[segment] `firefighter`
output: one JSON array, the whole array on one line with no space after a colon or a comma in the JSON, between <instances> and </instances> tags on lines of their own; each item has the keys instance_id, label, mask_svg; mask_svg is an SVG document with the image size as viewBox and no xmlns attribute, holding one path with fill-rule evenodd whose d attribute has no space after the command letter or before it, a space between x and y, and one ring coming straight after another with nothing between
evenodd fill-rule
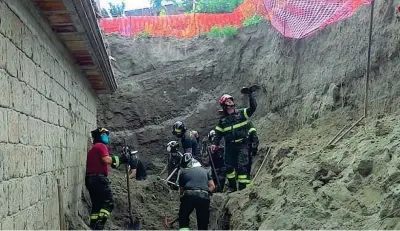
<instances>
[{"instance_id":1,"label":"firefighter","mask_svg":"<svg viewBox=\"0 0 400 231\"><path fill-rule=\"evenodd\" d=\"M185 153L182 158L181 167L179 174L178 182L180 195L179 221L179 230L189 230L189 218L194 209L196 210L198 230L207 230L208 228L210 211L210 194L215 190L215 186L210 173L200 165L195 165L191 153Z\"/></svg>"},{"instance_id":2,"label":"firefighter","mask_svg":"<svg viewBox=\"0 0 400 231\"><path fill-rule=\"evenodd\" d=\"M179 170L180 166L182 155L183 154L179 153L179 148L180 146L178 142L176 141L169 141L167 145L167 150L169 154L168 159L167 167L168 177L177 167ZM170 181L173 182L177 181L177 172L178 174L177 170L174 174L174 175L171 176ZM176 189L179 189L174 185L172 185L168 183L172 189L178 190Z\"/></svg>"},{"instance_id":3,"label":"firefighter","mask_svg":"<svg viewBox=\"0 0 400 231\"><path fill-rule=\"evenodd\" d=\"M139 181L142 181L147 179L147 172L145 167L143 163L139 158L136 153L135 154L131 154L131 156L129 159L129 178L131 179L133 178Z\"/></svg>"},{"instance_id":4,"label":"firefighter","mask_svg":"<svg viewBox=\"0 0 400 231\"><path fill-rule=\"evenodd\" d=\"M259 138L258 140L257 132L255 128L251 122L249 120L249 126L250 128L248 134L248 153L249 157L248 174L250 179L251 173L252 161L253 157L257 155L259 143Z\"/></svg>"},{"instance_id":5,"label":"firefighter","mask_svg":"<svg viewBox=\"0 0 400 231\"><path fill-rule=\"evenodd\" d=\"M220 119L218 124L215 129L216 135L211 147L213 151L217 151L220 140L223 138L225 139L225 160L226 174L228 181L228 188L230 192L236 191L237 189L236 176L238 180L239 190L244 189L250 182L248 174L249 157L248 152L248 133L250 128L248 119L252 116L256 109L257 105L254 96L254 91L250 90L247 92L249 99L249 107L247 108L236 110L232 95L225 94L218 100L223 110L223 115Z\"/></svg>"},{"instance_id":6,"label":"firefighter","mask_svg":"<svg viewBox=\"0 0 400 231\"><path fill-rule=\"evenodd\" d=\"M194 158L199 161L201 161L200 153L199 148L199 135L197 131L191 130L187 130L186 126L185 125L182 121L176 121L173 126L173 129L172 134L181 139L182 148L184 153L191 153Z\"/></svg>"},{"instance_id":7,"label":"firefighter","mask_svg":"<svg viewBox=\"0 0 400 231\"><path fill-rule=\"evenodd\" d=\"M127 163L128 157L124 155L118 156L115 155L111 156L106 145L109 143L109 131L104 128L97 128L91 132L93 141L93 145L87 154L85 185L89 192L92 205L90 217L90 228L94 230L102 230L114 207L114 202L110 182L108 178L110 164L112 168L117 168L120 164Z\"/></svg>"},{"instance_id":8,"label":"firefighter","mask_svg":"<svg viewBox=\"0 0 400 231\"><path fill-rule=\"evenodd\" d=\"M217 183L216 192L223 192L224 187L226 179L225 167L224 158L224 148L221 144L215 152L211 152L211 155L212 161L214 165L215 171L212 169L212 176L214 180L214 183ZM211 150L210 146L211 146L215 138L215 130L211 130L208 134L207 139L207 149ZM211 162L211 159L208 161Z\"/></svg>"}]
</instances>

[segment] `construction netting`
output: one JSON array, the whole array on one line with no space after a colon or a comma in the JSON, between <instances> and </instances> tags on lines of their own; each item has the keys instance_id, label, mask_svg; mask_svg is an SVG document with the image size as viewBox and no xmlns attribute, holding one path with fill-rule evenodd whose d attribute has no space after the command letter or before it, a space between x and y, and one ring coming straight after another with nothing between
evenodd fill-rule
<instances>
[{"instance_id":1,"label":"construction netting","mask_svg":"<svg viewBox=\"0 0 400 231\"><path fill-rule=\"evenodd\" d=\"M244 21L257 15L270 22L272 26L278 30L284 36L290 38L302 38L307 36L316 31L324 28L330 24L347 18L354 14L362 5L370 4L372 0L246 0L232 11L232 13L203 13L185 14L161 16L135 16L112 18L104 18L100 20L100 25L106 33L117 33L128 36L134 36L144 33L154 37L169 37L188 38L196 36L202 33L207 33L214 27L222 28L228 26L242 28Z\"/></svg>"}]
</instances>

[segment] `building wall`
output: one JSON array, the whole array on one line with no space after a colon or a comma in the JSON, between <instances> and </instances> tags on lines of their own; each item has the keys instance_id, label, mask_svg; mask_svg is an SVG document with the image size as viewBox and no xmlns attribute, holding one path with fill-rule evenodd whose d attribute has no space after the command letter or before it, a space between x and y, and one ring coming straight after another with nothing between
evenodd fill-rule
<instances>
[{"instance_id":1,"label":"building wall","mask_svg":"<svg viewBox=\"0 0 400 231\"><path fill-rule=\"evenodd\" d=\"M88 83L55 35L28 0L0 0L0 229L59 229L58 199L56 178L60 178L64 195L64 207L75 213L84 181L84 174L87 148L90 132L96 125L96 102L97 98L92 92Z\"/></svg>"}]
</instances>

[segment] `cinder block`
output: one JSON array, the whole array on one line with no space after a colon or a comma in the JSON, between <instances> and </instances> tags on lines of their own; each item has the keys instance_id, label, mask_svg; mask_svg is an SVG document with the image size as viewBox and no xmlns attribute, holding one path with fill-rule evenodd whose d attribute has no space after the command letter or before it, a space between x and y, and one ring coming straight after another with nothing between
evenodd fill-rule
<instances>
[{"instance_id":1,"label":"cinder block","mask_svg":"<svg viewBox=\"0 0 400 231\"><path fill-rule=\"evenodd\" d=\"M37 85L37 89L41 94L46 95L46 81L48 81L48 77L39 66L35 66L36 80L37 82L36 87Z\"/></svg>"},{"instance_id":2,"label":"cinder block","mask_svg":"<svg viewBox=\"0 0 400 231\"><path fill-rule=\"evenodd\" d=\"M29 144L30 138L29 140L30 135L28 129L28 118L27 116L23 114L19 114L19 127L18 125L19 131L19 142L23 144Z\"/></svg>"},{"instance_id":3,"label":"cinder block","mask_svg":"<svg viewBox=\"0 0 400 231\"><path fill-rule=\"evenodd\" d=\"M38 65L44 72L43 64L42 64L44 61L45 63L43 54L45 51L44 47L42 46L40 42L34 42L33 45L33 59L37 66ZM33 41L39 41L38 37L36 36L35 35Z\"/></svg>"},{"instance_id":4,"label":"cinder block","mask_svg":"<svg viewBox=\"0 0 400 231\"><path fill-rule=\"evenodd\" d=\"M32 100L31 98L32 106L32 115L37 118L41 118L41 97L40 93L36 91L32 91Z\"/></svg>"},{"instance_id":5,"label":"cinder block","mask_svg":"<svg viewBox=\"0 0 400 231\"><path fill-rule=\"evenodd\" d=\"M45 140L44 145L48 146L52 146L52 139L51 134L52 136L51 131L51 125L48 123L44 123L45 138L43 139Z\"/></svg>"},{"instance_id":6,"label":"cinder block","mask_svg":"<svg viewBox=\"0 0 400 231\"><path fill-rule=\"evenodd\" d=\"M36 71L36 66L34 62L29 58L27 56L23 54L22 56L21 54L21 68L20 80L31 86L32 88L36 89L37 87L36 85L42 83L38 83L37 84L35 75Z\"/></svg>"},{"instance_id":7,"label":"cinder block","mask_svg":"<svg viewBox=\"0 0 400 231\"><path fill-rule=\"evenodd\" d=\"M45 201L48 195L47 194L47 178L45 174L41 174L40 176L39 174L40 186L40 201Z\"/></svg>"},{"instance_id":8,"label":"cinder block","mask_svg":"<svg viewBox=\"0 0 400 231\"><path fill-rule=\"evenodd\" d=\"M19 125L18 123L19 113L13 110L8 110L8 126L9 124L8 135L9 135L8 140L11 143L18 143L19 141Z\"/></svg>"},{"instance_id":9,"label":"cinder block","mask_svg":"<svg viewBox=\"0 0 400 231\"><path fill-rule=\"evenodd\" d=\"M2 230L15 230L14 225L14 220L13 216L9 216L5 217L2 221L1 219L2 226ZM1 1L0 3L1 5Z\"/></svg>"},{"instance_id":10,"label":"cinder block","mask_svg":"<svg viewBox=\"0 0 400 231\"><path fill-rule=\"evenodd\" d=\"M8 37L11 36L11 21L12 13L9 9L7 5L2 1L0 3L0 15L2 15L2 19L4 16L4 19L11 19L9 20L1 20L0 23L0 32L4 34Z\"/></svg>"},{"instance_id":11,"label":"cinder block","mask_svg":"<svg viewBox=\"0 0 400 231\"><path fill-rule=\"evenodd\" d=\"M0 33L0 53L2 54L6 54L6 43L8 39L5 37ZM5 69L6 67L6 55L1 55L0 58L0 69ZM0 22L0 26L1 24L3 22ZM1 5L0 7L1 9Z\"/></svg>"},{"instance_id":12,"label":"cinder block","mask_svg":"<svg viewBox=\"0 0 400 231\"><path fill-rule=\"evenodd\" d=\"M22 85L23 95L22 100L23 98L22 106L23 104L22 112L26 113L24 114L32 115L32 91L33 91L31 87L30 87L24 83Z\"/></svg>"},{"instance_id":13,"label":"cinder block","mask_svg":"<svg viewBox=\"0 0 400 231\"><path fill-rule=\"evenodd\" d=\"M14 226L15 230L26 230L27 220L27 218L29 215L27 210L22 210L13 216L14 218Z\"/></svg>"},{"instance_id":14,"label":"cinder block","mask_svg":"<svg viewBox=\"0 0 400 231\"><path fill-rule=\"evenodd\" d=\"M9 125L8 120L8 113L9 109L1 108L0 109L0 130L2 131L0 134L0 142L8 142Z\"/></svg>"},{"instance_id":15,"label":"cinder block","mask_svg":"<svg viewBox=\"0 0 400 231\"><path fill-rule=\"evenodd\" d=\"M41 114L40 118L45 121L49 121L48 114L48 102L47 104L48 100L45 98L46 97L42 95L40 96L41 100Z\"/></svg>"},{"instance_id":16,"label":"cinder block","mask_svg":"<svg viewBox=\"0 0 400 231\"><path fill-rule=\"evenodd\" d=\"M44 213L43 215L44 208L44 204L43 202L39 202L33 207L36 212L34 214L34 221L35 221L33 225L34 225L34 230L44 229Z\"/></svg>"},{"instance_id":17,"label":"cinder block","mask_svg":"<svg viewBox=\"0 0 400 231\"><path fill-rule=\"evenodd\" d=\"M17 16L13 13L12 13L10 18L6 18L9 20L11 20L11 36L10 38L17 47L21 48L22 46L22 29L24 25L23 24Z\"/></svg>"},{"instance_id":18,"label":"cinder block","mask_svg":"<svg viewBox=\"0 0 400 231\"><path fill-rule=\"evenodd\" d=\"M27 155L28 155L27 150L27 146L19 144L16 144L14 148L14 152L12 153L11 154L12 159L15 164L15 177L22 178L20 177L25 177L27 174L27 170L26 168L28 160L29 162Z\"/></svg>"},{"instance_id":19,"label":"cinder block","mask_svg":"<svg viewBox=\"0 0 400 231\"><path fill-rule=\"evenodd\" d=\"M22 47L22 49L26 55L30 58L32 58L32 51L33 35L31 31L25 25L23 28ZM36 40L35 42L37 42Z\"/></svg>"},{"instance_id":20,"label":"cinder block","mask_svg":"<svg viewBox=\"0 0 400 231\"><path fill-rule=\"evenodd\" d=\"M20 66L20 53L15 46L11 41L6 41L6 57L7 55L6 64L6 68L9 73L14 77L18 77L18 70Z\"/></svg>"},{"instance_id":21,"label":"cinder block","mask_svg":"<svg viewBox=\"0 0 400 231\"><path fill-rule=\"evenodd\" d=\"M9 78L11 86L11 104L12 108L18 111L21 111L22 113L23 108L24 98L22 86L23 82L22 84L17 78Z\"/></svg>"},{"instance_id":22,"label":"cinder block","mask_svg":"<svg viewBox=\"0 0 400 231\"><path fill-rule=\"evenodd\" d=\"M35 164L36 162L35 166L36 170L35 169L36 174L42 174L44 171L44 159L43 148L41 147L36 147ZM40 178L39 180L39 186L40 184ZM40 191L39 193L41 194ZM40 190L40 187L39 188Z\"/></svg>"},{"instance_id":23,"label":"cinder block","mask_svg":"<svg viewBox=\"0 0 400 231\"><path fill-rule=\"evenodd\" d=\"M43 145L44 141L44 135L45 131L44 127L44 123L41 121L32 117L28 117L28 129L29 139L31 144L36 146L41 145Z\"/></svg>"},{"instance_id":24,"label":"cinder block","mask_svg":"<svg viewBox=\"0 0 400 231\"><path fill-rule=\"evenodd\" d=\"M8 215L11 215L16 213L21 210L20 209L22 201L21 199L22 191L22 184L20 179L12 179L14 180L10 180L8 185L9 195Z\"/></svg>"},{"instance_id":25,"label":"cinder block","mask_svg":"<svg viewBox=\"0 0 400 231\"><path fill-rule=\"evenodd\" d=\"M36 162L37 148L33 146L27 146L26 149L26 157L28 161L26 163L26 175L28 176L32 176L36 174L36 168L35 164Z\"/></svg>"},{"instance_id":26,"label":"cinder block","mask_svg":"<svg viewBox=\"0 0 400 231\"><path fill-rule=\"evenodd\" d=\"M22 192L21 196L23 196L19 199L21 199L21 210L23 210L28 207L30 206L33 197L34 197L33 193L31 189L32 187L31 182L32 184L31 178L33 177L26 177L22 179Z\"/></svg>"},{"instance_id":27,"label":"cinder block","mask_svg":"<svg viewBox=\"0 0 400 231\"><path fill-rule=\"evenodd\" d=\"M34 225L36 221L35 220L35 213L39 212L37 211L36 211L34 206L29 208L28 208L25 213L26 226L25 229L28 230L33 230L35 229L35 225Z\"/></svg>"},{"instance_id":28,"label":"cinder block","mask_svg":"<svg viewBox=\"0 0 400 231\"><path fill-rule=\"evenodd\" d=\"M9 194L8 187L8 182L1 182L0 185L0 205L1 203L0 210L0 219L6 217L8 213Z\"/></svg>"}]
</instances>

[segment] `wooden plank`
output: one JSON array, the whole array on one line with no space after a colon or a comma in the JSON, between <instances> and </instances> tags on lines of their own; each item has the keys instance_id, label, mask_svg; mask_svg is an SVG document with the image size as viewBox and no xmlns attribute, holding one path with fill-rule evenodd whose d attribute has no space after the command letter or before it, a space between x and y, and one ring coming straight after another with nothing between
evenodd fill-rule
<instances>
[{"instance_id":1,"label":"wooden plank","mask_svg":"<svg viewBox=\"0 0 400 231\"><path fill-rule=\"evenodd\" d=\"M65 32L61 33L58 33L59 38L65 41L80 41L82 40L79 33L75 32Z\"/></svg>"},{"instance_id":2,"label":"wooden plank","mask_svg":"<svg viewBox=\"0 0 400 231\"><path fill-rule=\"evenodd\" d=\"M58 1L48 1L38 0L37 2L36 0L36 5L43 11L57 11L66 10L66 8L63 3L57 0Z\"/></svg>"},{"instance_id":3,"label":"wooden plank","mask_svg":"<svg viewBox=\"0 0 400 231\"><path fill-rule=\"evenodd\" d=\"M55 10L51 11L43 11L43 14L47 16L50 15L58 15L69 14L69 12L64 10L59 11Z\"/></svg>"},{"instance_id":4,"label":"wooden plank","mask_svg":"<svg viewBox=\"0 0 400 231\"><path fill-rule=\"evenodd\" d=\"M80 66L82 70L91 70L99 68L95 65L82 65Z\"/></svg>"},{"instance_id":5,"label":"wooden plank","mask_svg":"<svg viewBox=\"0 0 400 231\"><path fill-rule=\"evenodd\" d=\"M73 51L74 50L87 50L87 49L86 45L84 41L65 41L66 46L71 50Z\"/></svg>"},{"instance_id":6,"label":"wooden plank","mask_svg":"<svg viewBox=\"0 0 400 231\"><path fill-rule=\"evenodd\" d=\"M68 14L60 14L58 15L48 15L47 17L49 21L52 25L72 25L72 21L70 15Z\"/></svg>"},{"instance_id":7,"label":"wooden plank","mask_svg":"<svg viewBox=\"0 0 400 231\"><path fill-rule=\"evenodd\" d=\"M96 70L84 70L84 71L88 77L89 79L90 77L91 76L101 76L100 72L97 68Z\"/></svg>"},{"instance_id":8,"label":"wooden plank","mask_svg":"<svg viewBox=\"0 0 400 231\"><path fill-rule=\"evenodd\" d=\"M53 30L58 33L71 32L76 32L76 29L74 25L52 25Z\"/></svg>"}]
</instances>

